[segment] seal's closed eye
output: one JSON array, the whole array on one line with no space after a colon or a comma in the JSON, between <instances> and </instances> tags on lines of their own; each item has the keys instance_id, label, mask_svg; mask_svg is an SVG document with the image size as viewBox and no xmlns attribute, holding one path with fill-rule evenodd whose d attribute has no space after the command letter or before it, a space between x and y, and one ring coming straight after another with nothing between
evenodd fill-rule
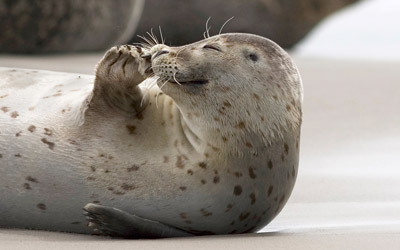
<instances>
[{"instance_id":1,"label":"seal's closed eye","mask_svg":"<svg viewBox=\"0 0 400 250\"><path fill-rule=\"evenodd\" d=\"M214 45L207 44L203 46L204 49L208 49L215 50L219 52L221 52L221 49Z\"/></svg>"}]
</instances>

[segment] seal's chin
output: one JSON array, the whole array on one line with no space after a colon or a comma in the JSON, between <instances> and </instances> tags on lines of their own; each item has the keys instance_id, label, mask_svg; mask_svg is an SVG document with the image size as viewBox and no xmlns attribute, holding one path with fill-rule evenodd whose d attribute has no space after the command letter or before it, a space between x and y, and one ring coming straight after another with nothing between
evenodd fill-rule
<instances>
[{"instance_id":1,"label":"seal's chin","mask_svg":"<svg viewBox=\"0 0 400 250\"><path fill-rule=\"evenodd\" d=\"M170 83L182 85L203 85L208 83L208 80L200 79L199 80L185 81L181 81L171 80L167 81Z\"/></svg>"}]
</instances>

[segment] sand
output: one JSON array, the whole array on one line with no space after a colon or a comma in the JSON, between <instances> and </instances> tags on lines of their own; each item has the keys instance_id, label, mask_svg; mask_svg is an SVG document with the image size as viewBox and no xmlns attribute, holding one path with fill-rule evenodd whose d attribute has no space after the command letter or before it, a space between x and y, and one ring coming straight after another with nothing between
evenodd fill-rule
<instances>
[{"instance_id":1,"label":"sand","mask_svg":"<svg viewBox=\"0 0 400 250\"><path fill-rule=\"evenodd\" d=\"M303 78L305 92L299 176L293 193L287 205L278 217L258 234L154 240L123 240L100 237L62 233L0 229L0 249L173 249L364 249L400 249L400 62L385 62L320 59L294 57ZM28 57L0 55L0 66L30 68L91 74L96 62L101 58L102 54L85 54L81 55L37 56Z\"/></svg>"}]
</instances>

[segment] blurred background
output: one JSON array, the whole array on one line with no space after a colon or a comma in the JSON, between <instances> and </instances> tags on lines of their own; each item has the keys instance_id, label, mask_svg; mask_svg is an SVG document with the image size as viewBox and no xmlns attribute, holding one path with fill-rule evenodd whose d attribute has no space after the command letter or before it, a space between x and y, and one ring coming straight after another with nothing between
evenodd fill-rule
<instances>
[{"instance_id":1,"label":"blurred background","mask_svg":"<svg viewBox=\"0 0 400 250\"><path fill-rule=\"evenodd\" d=\"M319 246L325 245L331 247L340 242L348 242L366 244L358 249L400 249L400 130L400 1L396 0L88 0L84 1L74 0L0 0L0 66L30 68L89 74L93 74L95 65L110 46L141 41L137 36L152 31L159 36L160 26L167 45L181 45L202 39L208 17L211 36L217 34L225 21L234 17L225 27L223 32L245 32L258 34L274 40L291 54L301 73L305 91L299 174L295 189L288 203L281 213L263 232L276 232L285 237L272 238L284 244L298 244L298 234L309 237L304 246L316 240Z\"/></svg>"}]
</instances>

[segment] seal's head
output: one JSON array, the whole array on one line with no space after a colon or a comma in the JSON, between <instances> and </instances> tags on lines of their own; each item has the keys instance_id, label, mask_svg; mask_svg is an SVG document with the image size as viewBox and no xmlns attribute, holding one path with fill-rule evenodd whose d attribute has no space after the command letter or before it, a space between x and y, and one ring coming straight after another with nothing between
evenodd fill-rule
<instances>
[{"instance_id":1,"label":"seal's head","mask_svg":"<svg viewBox=\"0 0 400 250\"><path fill-rule=\"evenodd\" d=\"M157 45L151 49L153 71L158 78L158 85L164 93L173 98L187 120L192 120L192 126L217 128L223 126L227 137L238 135L237 129L247 132L251 131L261 136L267 141L280 136L283 130L288 130L300 127L301 119L302 86L299 74L295 65L287 53L275 43L265 38L250 34L232 33L214 36L195 43L179 47L170 47L163 45Z\"/></svg>"}]
</instances>

